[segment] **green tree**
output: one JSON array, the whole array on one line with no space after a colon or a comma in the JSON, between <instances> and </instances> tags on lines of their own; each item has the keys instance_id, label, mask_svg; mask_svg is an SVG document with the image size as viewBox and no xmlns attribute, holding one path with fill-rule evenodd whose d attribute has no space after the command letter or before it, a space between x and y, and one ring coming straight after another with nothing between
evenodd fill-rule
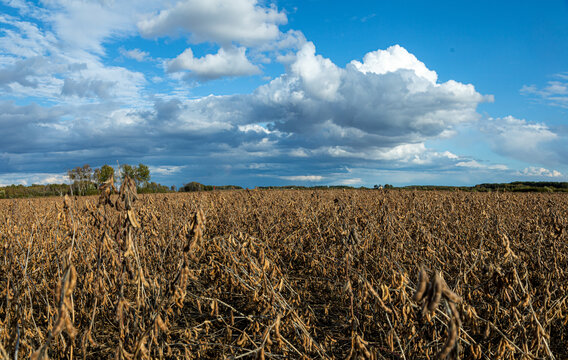
<instances>
[{"instance_id":1,"label":"green tree","mask_svg":"<svg viewBox=\"0 0 568 360\"><path fill-rule=\"evenodd\" d=\"M130 164L125 164L121 166L121 179L123 180L127 176L134 180L138 188L142 184L147 185L150 179L150 173L149 168L145 165L140 163L137 167L129 165Z\"/></svg>"},{"instance_id":2,"label":"green tree","mask_svg":"<svg viewBox=\"0 0 568 360\"><path fill-rule=\"evenodd\" d=\"M184 185L184 187L180 190L181 192L183 188L184 193L185 192L189 192L200 191L204 190L204 185L194 181Z\"/></svg>"},{"instance_id":3,"label":"green tree","mask_svg":"<svg viewBox=\"0 0 568 360\"><path fill-rule=\"evenodd\" d=\"M114 177L114 168L106 164L99 168L95 169L94 174L94 179L96 182L98 186L102 185L103 183L112 177Z\"/></svg>"},{"instance_id":4,"label":"green tree","mask_svg":"<svg viewBox=\"0 0 568 360\"><path fill-rule=\"evenodd\" d=\"M170 191L168 187L154 182L149 182L151 183L148 183L143 187L139 189L140 194L141 193L166 193Z\"/></svg>"},{"instance_id":5,"label":"green tree","mask_svg":"<svg viewBox=\"0 0 568 360\"><path fill-rule=\"evenodd\" d=\"M150 180L150 171L148 167L149 166L143 165L145 164L140 163L136 169L135 172L135 180L137 184L138 185L143 184L146 186Z\"/></svg>"},{"instance_id":6,"label":"green tree","mask_svg":"<svg viewBox=\"0 0 568 360\"><path fill-rule=\"evenodd\" d=\"M120 176L121 180L124 180L126 176L131 177L129 178L135 179L135 174L136 170L135 167L132 166L128 164L123 164L122 166L121 164L121 169Z\"/></svg>"}]
</instances>

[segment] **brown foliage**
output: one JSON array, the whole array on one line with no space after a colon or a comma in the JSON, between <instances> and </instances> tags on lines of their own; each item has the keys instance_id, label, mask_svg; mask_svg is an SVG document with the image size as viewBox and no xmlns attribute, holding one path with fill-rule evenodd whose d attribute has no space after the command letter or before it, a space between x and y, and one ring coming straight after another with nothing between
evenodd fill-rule
<instances>
[{"instance_id":1,"label":"brown foliage","mask_svg":"<svg viewBox=\"0 0 568 360\"><path fill-rule=\"evenodd\" d=\"M109 182L103 198L0 200L0 358L157 358L257 358L418 359L437 358L497 359L568 358L568 196L561 194L517 194L339 190L305 191L240 191L140 196L127 178L117 195Z\"/></svg>"}]
</instances>

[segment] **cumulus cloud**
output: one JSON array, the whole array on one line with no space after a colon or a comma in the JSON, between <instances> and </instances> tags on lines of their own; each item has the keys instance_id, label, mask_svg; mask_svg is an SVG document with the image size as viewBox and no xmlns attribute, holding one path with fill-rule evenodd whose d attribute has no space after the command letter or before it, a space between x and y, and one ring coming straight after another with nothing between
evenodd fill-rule
<instances>
[{"instance_id":1,"label":"cumulus cloud","mask_svg":"<svg viewBox=\"0 0 568 360\"><path fill-rule=\"evenodd\" d=\"M270 128L291 134L290 142L297 140L305 149L327 146L340 146L350 153L363 149L384 148L391 149L400 145L421 143L426 139L441 136L458 124L476 121L479 117L475 107L480 103L491 99L476 92L474 86L452 81L441 83L430 82L435 78L426 79L416 74L414 56L405 51L397 51L401 60L399 66L390 65L392 58L387 57L388 65L382 65L376 60L373 64L361 63L360 68L384 69L382 74L360 71L357 66L350 64L345 68L340 68L327 59L315 54L315 46L308 42L298 53L288 72L256 90L251 96L243 99L250 112L247 116L249 122L270 122ZM408 60L402 56L408 53ZM423 84L418 89L417 83Z\"/></svg>"},{"instance_id":2,"label":"cumulus cloud","mask_svg":"<svg viewBox=\"0 0 568 360\"><path fill-rule=\"evenodd\" d=\"M231 47L227 49L220 48L216 54L208 54L200 58L195 58L191 48L186 49L182 54L167 63L167 69L169 72L190 71L189 76L204 80L211 80L223 77L227 77L251 75L260 73L260 69L256 66L249 62L245 54L247 49L241 47Z\"/></svg>"},{"instance_id":3,"label":"cumulus cloud","mask_svg":"<svg viewBox=\"0 0 568 360\"><path fill-rule=\"evenodd\" d=\"M256 0L237 0L228 2L223 0L184 0L147 16L137 23L139 31L144 37L187 36L190 42L196 44L208 42L217 44L220 48L216 54L208 54L200 58L195 57L190 47L175 58L165 62L168 72L190 71L184 79L190 78L204 81L226 77L247 76L262 73L257 64L271 63L275 59L282 61L291 57L293 52L301 47L307 41L300 31L291 29L284 33L279 30L279 26L287 23L286 14L278 10L276 5L267 6L263 3ZM250 59L245 55L249 49Z\"/></svg>"},{"instance_id":4,"label":"cumulus cloud","mask_svg":"<svg viewBox=\"0 0 568 360\"><path fill-rule=\"evenodd\" d=\"M425 79L434 85L437 81L437 75L435 71L430 70L412 54L402 47L398 45L394 45L384 50L379 50L367 53L363 59L363 63L362 63L354 59L351 63L358 70L363 73L385 74L390 72L394 72L400 69L405 69L414 71L415 75Z\"/></svg>"},{"instance_id":5,"label":"cumulus cloud","mask_svg":"<svg viewBox=\"0 0 568 360\"><path fill-rule=\"evenodd\" d=\"M315 55L315 47L312 42L307 42L297 54L295 62L291 66L292 75L301 81L305 92L317 99L322 100L327 100L331 101L336 99L339 86L341 80L342 70L340 69L328 59L324 58L320 55Z\"/></svg>"},{"instance_id":6,"label":"cumulus cloud","mask_svg":"<svg viewBox=\"0 0 568 360\"><path fill-rule=\"evenodd\" d=\"M549 128L546 124L542 123L527 122L525 119L518 119L512 116L508 116L503 118L489 118L486 123L482 126L482 131L487 134L493 148L496 152L522 161L529 162L551 163L556 161L556 156L550 145L558 139L558 135Z\"/></svg>"},{"instance_id":7,"label":"cumulus cloud","mask_svg":"<svg viewBox=\"0 0 568 360\"><path fill-rule=\"evenodd\" d=\"M432 157L443 157L452 158L453 154L448 152L443 154L434 153L427 149L424 143L418 143L416 144L403 144L392 147L379 147L371 146L365 149L362 148L355 151L349 147L341 146L337 146L321 147L308 152L312 155L318 155L322 154L337 158L345 158L365 160L376 161L392 161L408 163L408 162L417 163L424 163L432 159ZM304 149L303 154L309 154Z\"/></svg>"},{"instance_id":8,"label":"cumulus cloud","mask_svg":"<svg viewBox=\"0 0 568 360\"><path fill-rule=\"evenodd\" d=\"M562 173L556 170L550 170L545 168L539 167L530 167L523 169L520 173L521 175L533 177L551 177L555 178L558 177L562 177L563 175Z\"/></svg>"},{"instance_id":9,"label":"cumulus cloud","mask_svg":"<svg viewBox=\"0 0 568 360\"><path fill-rule=\"evenodd\" d=\"M156 37L181 33L186 33L190 34L192 41L196 43L210 41L226 45L235 42L248 46L276 39L279 34L278 25L287 23L287 16L275 7L264 7L255 0L235 0L231 1L215 0L186 0L178 2L173 6L147 17L138 23L138 27L141 34L147 37Z\"/></svg>"},{"instance_id":10,"label":"cumulus cloud","mask_svg":"<svg viewBox=\"0 0 568 360\"><path fill-rule=\"evenodd\" d=\"M426 150L424 143L420 143L416 144L406 144L398 145L388 149L382 149L378 151L375 151L376 155L374 156L378 159L391 161L393 160L400 161L408 161L412 159L418 159L420 155L424 153Z\"/></svg>"},{"instance_id":11,"label":"cumulus cloud","mask_svg":"<svg viewBox=\"0 0 568 360\"><path fill-rule=\"evenodd\" d=\"M217 136L213 143L218 143L224 153L238 153L244 156L264 157L270 162L277 156L284 161L307 161L317 159L322 166L338 167L342 164L354 162L402 166L432 166L437 163L449 165L459 162L458 156L446 151L438 152L426 147L425 140L446 137L457 124L477 121L476 105L489 99L475 91L473 86L451 81L441 84L417 75L414 68L419 68L413 55L398 48L397 53L402 60L400 66L384 66L375 61L375 68L388 68L385 73L363 72L351 64L344 68L317 54L313 43L306 43L297 53L287 72L250 94L226 96L210 96L193 100L156 102L154 112L141 114L149 126L163 126L153 132L168 137ZM417 91L416 82L426 83ZM362 66L372 67L363 61ZM173 141L171 147L181 142ZM408 59L402 57L406 52Z\"/></svg>"},{"instance_id":12,"label":"cumulus cloud","mask_svg":"<svg viewBox=\"0 0 568 360\"><path fill-rule=\"evenodd\" d=\"M306 156L312 156L323 155L334 158L349 160L350 162L365 163L381 163L393 167L423 166L434 165L444 167L455 163L460 160L460 157L448 151L440 152L434 150L426 147L424 143L418 143L416 144L404 144L391 147L382 147L372 146L355 150L345 147L339 146L321 147L317 149L305 152Z\"/></svg>"},{"instance_id":13,"label":"cumulus cloud","mask_svg":"<svg viewBox=\"0 0 568 360\"><path fill-rule=\"evenodd\" d=\"M419 67L413 55L398 48L397 54L409 54L399 67L374 63L376 69L389 68L381 73L359 71L356 66L349 64L344 68L317 54L313 44L306 43L289 66L287 72L250 94L226 96L210 96L198 99L157 101L150 112L125 112L123 116L147 127L144 131L166 140L159 148L168 153L184 153L200 144L199 149L208 158L225 159L230 167L232 161L258 163L260 158L267 166L254 169L263 173L272 173L275 178L323 175L295 175L304 168L320 171L339 171L347 164L388 168L420 167L467 168L455 164L466 161L448 151L438 151L428 148L425 142L429 139L446 138L458 124L476 122L479 117L476 111L477 104L491 99L476 92L473 86L452 81L437 83L427 70L419 77L414 69ZM505 170L505 165L484 165L484 170Z\"/></svg>"}]
</instances>

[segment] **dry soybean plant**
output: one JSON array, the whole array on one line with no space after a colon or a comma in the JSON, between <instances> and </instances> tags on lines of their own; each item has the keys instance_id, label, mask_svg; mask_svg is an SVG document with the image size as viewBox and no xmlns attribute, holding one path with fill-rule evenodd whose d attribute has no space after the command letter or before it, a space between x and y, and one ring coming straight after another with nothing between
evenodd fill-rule
<instances>
[{"instance_id":1,"label":"dry soybean plant","mask_svg":"<svg viewBox=\"0 0 568 360\"><path fill-rule=\"evenodd\" d=\"M157 358L254 359L568 359L568 196L563 194L536 194L339 190L305 190L239 191L154 195L137 195L135 183L127 177L117 190L112 179L102 185L100 197L0 200L0 359L22 358L141 359Z\"/></svg>"},{"instance_id":2,"label":"dry soybean plant","mask_svg":"<svg viewBox=\"0 0 568 360\"><path fill-rule=\"evenodd\" d=\"M448 333L446 342L437 357L443 359L449 356L451 352L457 350L459 333L462 323L456 305L463 300L449 288L440 272L436 271L428 282L428 276L426 271L423 267L420 271L419 279L415 295L414 296L414 301L423 303L422 308L423 315L427 312L435 312L443 299L449 311L450 320L448 326Z\"/></svg>"}]
</instances>

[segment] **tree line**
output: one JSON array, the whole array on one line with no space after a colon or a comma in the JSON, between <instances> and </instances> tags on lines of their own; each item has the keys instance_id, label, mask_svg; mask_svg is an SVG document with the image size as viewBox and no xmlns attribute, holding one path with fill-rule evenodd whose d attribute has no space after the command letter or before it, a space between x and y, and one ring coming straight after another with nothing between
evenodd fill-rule
<instances>
[{"instance_id":1,"label":"tree line","mask_svg":"<svg viewBox=\"0 0 568 360\"><path fill-rule=\"evenodd\" d=\"M184 186L179 189L179 192L190 192L203 191L226 190L237 190L242 189L242 187L234 185L225 185L221 186L209 185L205 185L194 181L184 185Z\"/></svg>"},{"instance_id":2,"label":"tree line","mask_svg":"<svg viewBox=\"0 0 568 360\"><path fill-rule=\"evenodd\" d=\"M141 163L135 166L127 164L122 165L116 169L110 165L106 164L98 168L92 168L88 163L82 166L78 166L67 171L67 176L69 180L69 184L49 184L45 185L33 184L29 186L23 185L12 185L4 187L0 187L0 198L17 198L34 197L72 195L95 195L99 194L99 187L110 179L115 183L121 183L127 175L135 181L139 193L191 192L196 191L231 190L242 189L240 186L230 185L217 186L213 185L206 185L196 182L190 182L181 187L177 190L176 186L169 187L155 182L151 182L151 176L149 167Z\"/></svg>"},{"instance_id":3,"label":"tree line","mask_svg":"<svg viewBox=\"0 0 568 360\"><path fill-rule=\"evenodd\" d=\"M134 180L140 193L163 193L171 191L175 191L175 186L169 187L150 181L151 177L149 167L141 163L136 166L125 164L121 165L117 170L111 166L106 164L98 168L93 168L88 164L76 167L67 171L67 176L69 180L70 184L53 184L43 185L33 184L29 186L21 185L12 185L0 188L0 198L14 198L31 197L73 195L95 195L99 193L99 187L108 180L112 178L114 182L121 182L127 175Z\"/></svg>"}]
</instances>

